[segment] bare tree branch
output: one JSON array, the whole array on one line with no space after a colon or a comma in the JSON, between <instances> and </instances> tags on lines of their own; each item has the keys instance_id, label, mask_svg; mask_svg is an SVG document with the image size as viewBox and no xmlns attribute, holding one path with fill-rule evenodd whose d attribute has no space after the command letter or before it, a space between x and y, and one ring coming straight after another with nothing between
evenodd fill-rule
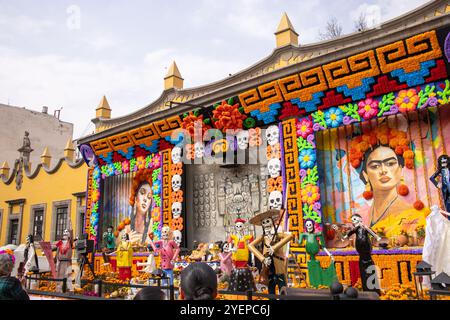
<instances>
[{"instance_id":1,"label":"bare tree branch","mask_svg":"<svg viewBox=\"0 0 450 320\"><path fill-rule=\"evenodd\" d=\"M342 27L338 21L335 17L331 17L327 22L326 27L324 32L320 31L319 32L319 36L320 40L327 40L336 38L341 36L342 34Z\"/></svg>"},{"instance_id":2,"label":"bare tree branch","mask_svg":"<svg viewBox=\"0 0 450 320\"><path fill-rule=\"evenodd\" d=\"M369 29L367 18L365 13L363 12L361 12L358 18L354 22L354 30L358 32L361 32Z\"/></svg>"}]
</instances>

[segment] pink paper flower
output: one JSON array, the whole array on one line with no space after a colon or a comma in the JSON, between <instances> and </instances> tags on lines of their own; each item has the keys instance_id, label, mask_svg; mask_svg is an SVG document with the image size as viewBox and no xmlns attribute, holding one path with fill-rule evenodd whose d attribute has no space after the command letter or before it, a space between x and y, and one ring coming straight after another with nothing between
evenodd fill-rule
<instances>
[{"instance_id":1,"label":"pink paper flower","mask_svg":"<svg viewBox=\"0 0 450 320\"><path fill-rule=\"evenodd\" d=\"M297 128L297 136L302 136L305 140L309 134L313 133L312 123L309 119L305 118L302 119L302 120L298 122L296 126Z\"/></svg>"},{"instance_id":2,"label":"pink paper flower","mask_svg":"<svg viewBox=\"0 0 450 320\"><path fill-rule=\"evenodd\" d=\"M371 98L368 98L358 103L358 113L363 119L367 120L372 118L376 116L379 110L378 107L378 101Z\"/></svg>"}]
</instances>

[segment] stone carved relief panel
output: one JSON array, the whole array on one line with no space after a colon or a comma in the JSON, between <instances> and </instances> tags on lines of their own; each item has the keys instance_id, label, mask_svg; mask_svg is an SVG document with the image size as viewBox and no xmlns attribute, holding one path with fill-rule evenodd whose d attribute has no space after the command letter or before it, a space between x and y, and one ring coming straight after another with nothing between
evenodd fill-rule
<instances>
[{"instance_id":1,"label":"stone carved relief panel","mask_svg":"<svg viewBox=\"0 0 450 320\"><path fill-rule=\"evenodd\" d=\"M265 165L242 165L231 167L210 166L196 166L194 170L192 185L193 185L193 205L194 231L205 232L209 229L220 228L223 233L214 235L214 240L225 238L233 231L234 224L234 220L239 217L248 220L256 214L267 209L267 199L266 190L267 170ZM249 233L254 231L252 226L249 226Z\"/></svg>"}]
</instances>

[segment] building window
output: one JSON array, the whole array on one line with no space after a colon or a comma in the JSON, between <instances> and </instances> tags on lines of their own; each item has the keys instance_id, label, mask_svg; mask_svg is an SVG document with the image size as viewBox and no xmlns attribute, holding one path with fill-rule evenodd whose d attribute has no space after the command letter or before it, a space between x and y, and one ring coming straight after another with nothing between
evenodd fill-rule
<instances>
[{"instance_id":1,"label":"building window","mask_svg":"<svg viewBox=\"0 0 450 320\"><path fill-rule=\"evenodd\" d=\"M68 207L58 207L56 210L56 240L61 240L63 235L64 230L67 228L68 212Z\"/></svg>"},{"instance_id":2,"label":"building window","mask_svg":"<svg viewBox=\"0 0 450 320\"><path fill-rule=\"evenodd\" d=\"M82 236L85 232L84 229L84 225L85 213L83 209L79 211L79 227L80 225L78 232L78 236Z\"/></svg>"},{"instance_id":3,"label":"building window","mask_svg":"<svg viewBox=\"0 0 450 320\"><path fill-rule=\"evenodd\" d=\"M11 244L18 245L18 235L19 223L19 219L13 219L11 221L10 219L10 224L9 243Z\"/></svg>"},{"instance_id":4,"label":"building window","mask_svg":"<svg viewBox=\"0 0 450 320\"><path fill-rule=\"evenodd\" d=\"M36 240L43 240L43 226L44 210L42 209L37 209L35 210L34 211L33 230L33 235Z\"/></svg>"}]
</instances>

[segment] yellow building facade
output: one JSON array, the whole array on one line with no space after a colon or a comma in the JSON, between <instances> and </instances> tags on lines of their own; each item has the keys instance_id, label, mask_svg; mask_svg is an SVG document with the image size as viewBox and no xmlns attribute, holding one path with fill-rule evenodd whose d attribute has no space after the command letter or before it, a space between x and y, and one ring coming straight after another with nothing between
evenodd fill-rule
<instances>
[{"instance_id":1,"label":"yellow building facade","mask_svg":"<svg viewBox=\"0 0 450 320\"><path fill-rule=\"evenodd\" d=\"M5 161L0 170L0 246L11 244L18 245L25 242L27 234L33 234L36 241L54 241L59 239L63 231L71 225L75 236L83 233L83 225L85 205L85 195L87 171L87 166L82 159L74 159L74 148L71 141L69 141L64 152L65 157L53 161L47 149L43 152L40 163L34 169L26 170L23 165L21 158L17 159L11 169Z\"/></svg>"}]
</instances>

